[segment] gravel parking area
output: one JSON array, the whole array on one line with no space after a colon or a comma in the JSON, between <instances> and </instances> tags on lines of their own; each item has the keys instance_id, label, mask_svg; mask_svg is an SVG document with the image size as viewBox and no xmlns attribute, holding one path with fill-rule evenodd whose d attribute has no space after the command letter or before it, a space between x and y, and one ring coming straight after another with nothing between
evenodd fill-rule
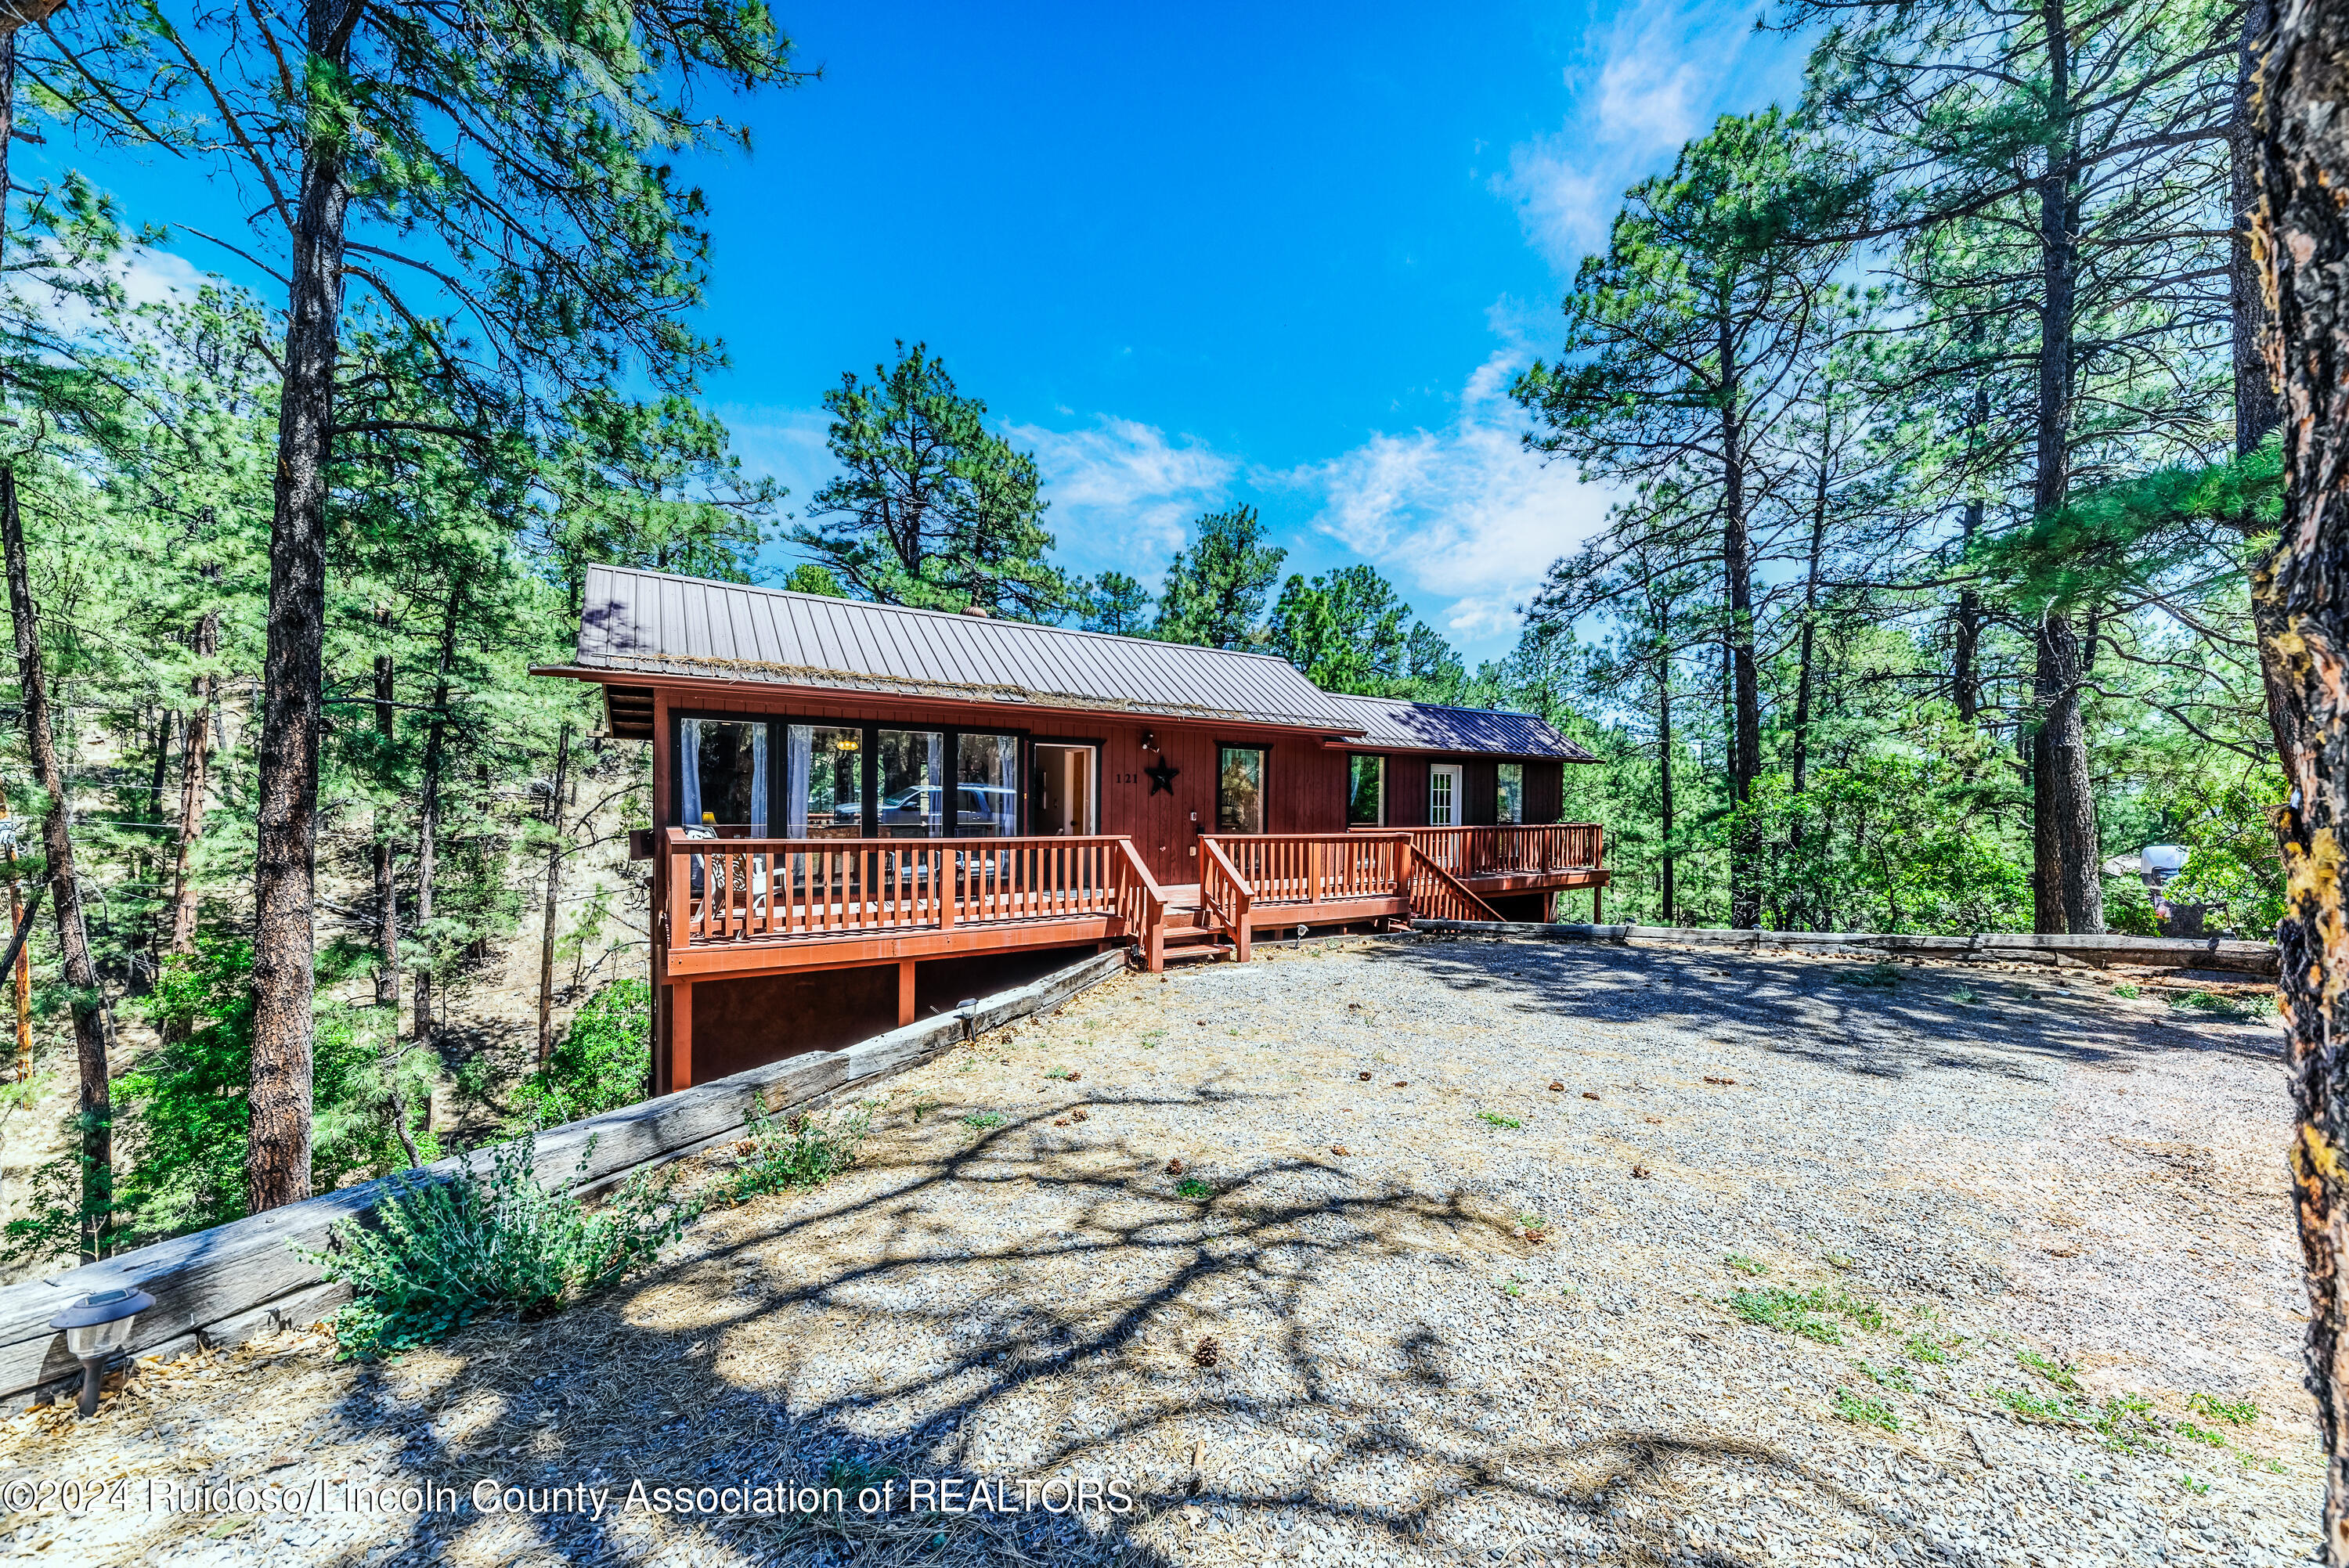
<instances>
[{"instance_id":1,"label":"gravel parking area","mask_svg":"<svg viewBox=\"0 0 2349 1568\"><path fill-rule=\"evenodd\" d=\"M1172 1563L2281 1563L2308 1560L2323 1484L2296 1357L2302 1301L2282 1165L2290 1121L2276 1028L2111 995L2109 978L2034 970L1413 937L1343 940L1116 982L872 1090L874 1132L855 1170L828 1186L706 1216L660 1270L542 1324L485 1323L390 1367L351 1367L313 1334L145 1371L91 1423L38 1410L0 1426L0 1483L70 1475L108 1491L72 1518L46 1504L0 1522L0 1552L62 1563L1139 1562ZM653 1485L890 1487L890 1508L706 1517L625 1506L636 1480ZM155 1480L300 1486L317 1509L153 1511ZM398 1489L439 1486L467 1501L483 1479L547 1497L545 1512L410 1511ZM978 1512L905 1508L907 1488L943 1476L991 1487ZM601 1517L554 1502L553 1488L609 1489ZM390 1508L336 1508L351 1487L392 1489ZM1050 1511L1082 1480L1102 1506Z\"/></svg>"}]
</instances>

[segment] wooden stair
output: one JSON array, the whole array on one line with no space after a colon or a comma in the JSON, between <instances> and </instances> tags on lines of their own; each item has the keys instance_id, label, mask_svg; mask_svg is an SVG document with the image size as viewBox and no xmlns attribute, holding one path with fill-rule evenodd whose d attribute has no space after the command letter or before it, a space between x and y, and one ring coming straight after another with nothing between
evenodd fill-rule
<instances>
[{"instance_id":1,"label":"wooden stair","mask_svg":"<svg viewBox=\"0 0 2349 1568\"><path fill-rule=\"evenodd\" d=\"M1166 908L1163 941L1166 961L1173 962L1178 959L1237 957L1237 949L1229 933L1213 923L1212 916L1201 906L1171 903Z\"/></svg>"}]
</instances>

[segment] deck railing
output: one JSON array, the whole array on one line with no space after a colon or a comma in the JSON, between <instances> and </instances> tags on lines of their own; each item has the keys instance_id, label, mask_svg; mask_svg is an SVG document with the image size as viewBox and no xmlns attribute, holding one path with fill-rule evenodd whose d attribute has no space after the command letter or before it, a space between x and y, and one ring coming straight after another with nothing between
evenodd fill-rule
<instances>
[{"instance_id":1,"label":"deck railing","mask_svg":"<svg viewBox=\"0 0 2349 1568\"><path fill-rule=\"evenodd\" d=\"M1225 855L1232 876L1249 889L1255 907L1371 901L1402 897L1410 864L1410 841L1406 832L1387 833L1294 834L1209 837L1206 841Z\"/></svg>"},{"instance_id":2,"label":"deck railing","mask_svg":"<svg viewBox=\"0 0 2349 1568\"><path fill-rule=\"evenodd\" d=\"M1237 958L1244 963L1250 957L1252 947L1252 911L1256 899L1254 888L1241 874L1217 838L1203 838L1201 895L1204 908L1211 919L1231 935Z\"/></svg>"},{"instance_id":3,"label":"deck railing","mask_svg":"<svg viewBox=\"0 0 2349 1568\"><path fill-rule=\"evenodd\" d=\"M1598 824L1563 823L1409 829L1413 847L1423 859L1459 878L1598 869L1603 865L1603 829ZM1358 830L1366 837L1385 830Z\"/></svg>"},{"instance_id":4,"label":"deck railing","mask_svg":"<svg viewBox=\"0 0 2349 1568\"><path fill-rule=\"evenodd\" d=\"M1122 837L851 840L688 838L672 828L665 832L670 944L675 947L802 939L891 935L911 932L1092 917L1144 923L1155 920L1166 899Z\"/></svg>"}]
</instances>

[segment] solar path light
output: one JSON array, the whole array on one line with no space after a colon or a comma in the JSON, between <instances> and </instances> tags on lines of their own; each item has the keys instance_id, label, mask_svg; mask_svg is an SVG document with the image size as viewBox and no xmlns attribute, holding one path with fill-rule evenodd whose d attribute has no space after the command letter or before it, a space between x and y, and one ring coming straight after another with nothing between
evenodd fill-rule
<instances>
[{"instance_id":1,"label":"solar path light","mask_svg":"<svg viewBox=\"0 0 2349 1568\"><path fill-rule=\"evenodd\" d=\"M108 1363L127 1346L135 1316L156 1305L150 1295L134 1287L115 1287L87 1295L51 1319L49 1326L65 1331L69 1352L79 1360L85 1372L78 1401L78 1416L88 1418L98 1409L101 1379Z\"/></svg>"}]
</instances>

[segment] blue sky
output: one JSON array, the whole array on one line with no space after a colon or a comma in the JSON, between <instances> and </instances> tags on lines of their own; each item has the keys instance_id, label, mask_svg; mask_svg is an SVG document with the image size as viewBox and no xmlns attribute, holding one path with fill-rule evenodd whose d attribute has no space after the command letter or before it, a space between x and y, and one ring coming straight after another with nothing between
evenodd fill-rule
<instances>
[{"instance_id":1,"label":"blue sky","mask_svg":"<svg viewBox=\"0 0 2349 1568\"><path fill-rule=\"evenodd\" d=\"M781 4L776 10L821 80L746 104L754 151L693 170L711 195L716 246L709 322L732 360L706 387L747 460L806 498L826 473L820 397L847 369L867 372L901 339L925 341L1041 465L1063 564L1086 573L1114 565L1153 582L1194 515L1233 500L1253 500L1301 570L1368 558L1475 659L1503 652L1542 568L1600 519L1606 498L1520 453L1508 377L1557 343L1557 300L1581 250L1599 242L1622 187L1660 167L1717 112L1757 108L1795 91L1799 49L1753 30L1754 5L1120 6ZM176 170L87 162L141 221L171 222L186 194ZM189 240L183 261L233 272L234 263Z\"/></svg>"}]
</instances>

